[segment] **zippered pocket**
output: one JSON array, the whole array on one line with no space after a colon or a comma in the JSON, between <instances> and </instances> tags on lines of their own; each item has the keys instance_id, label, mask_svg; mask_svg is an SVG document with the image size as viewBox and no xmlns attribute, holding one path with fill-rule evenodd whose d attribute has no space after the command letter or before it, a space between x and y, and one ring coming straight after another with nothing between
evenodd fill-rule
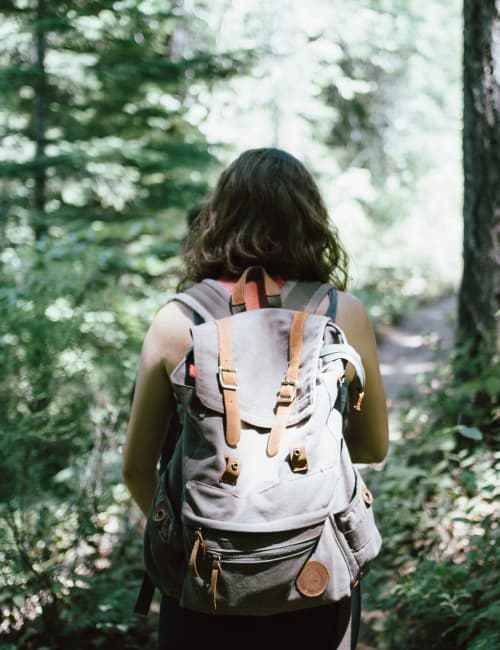
<instances>
[{"instance_id":1,"label":"zippered pocket","mask_svg":"<svg viewBox=\"0 0 500 650\"><path fill-rule=\"evenodd\" d=\"M225 531L219 531L197 528L185 528L185 542L189 557L189 568L181 599L181 606L211 613L225 613L255 615L262 615L274 610L285 611L299 606L300 595L294 588L295 581L305 563L315 548L323 530L323 523L295 531L265 533L229 534Z\"/></svg>"}]
</instances>

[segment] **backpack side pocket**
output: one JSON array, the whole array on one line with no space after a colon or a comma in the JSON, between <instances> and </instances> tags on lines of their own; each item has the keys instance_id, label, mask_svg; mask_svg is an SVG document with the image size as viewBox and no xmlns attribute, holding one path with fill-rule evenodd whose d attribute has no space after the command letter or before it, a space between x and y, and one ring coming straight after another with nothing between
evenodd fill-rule
<instances>
[{"instance_id":1,"label":"backpack side pocket","mask_svg":"<svg viewBox=\"0 0 500 650\"><path fill-rule=\"evenodd\" d=\"M147 518L144 536L144 558L145 568L151 579L163 594L176 598L180 597L181 589L186 567L183 539L182 527L177 517L171 500L165 488L166 476L161 475L158 488L149 514Z\"/></svg>"},{"instance_id":2,"label":"backpack side pocket","mask_svg":"<svg viewBox=\"0 0 500 650\"><path fill-rule=\"evenodd\" d=\"M338 534L338 541L344 552L348 556L352 571L356 580L366 573L370 562L379 554L383 542L375 521L373 509L373 496L364 483L358 471L356 471L356 487L353 499L347 508L334 514L334 520Z\"/></svg>"}]
</instances>

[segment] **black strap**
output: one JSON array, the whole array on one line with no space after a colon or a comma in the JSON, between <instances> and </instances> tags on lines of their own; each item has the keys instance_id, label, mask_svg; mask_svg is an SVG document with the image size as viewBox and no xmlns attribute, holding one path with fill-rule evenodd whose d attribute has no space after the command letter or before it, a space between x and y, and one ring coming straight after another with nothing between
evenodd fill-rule
<instances>
[{"instance_id":1,"label":"black strap","mask_svg":"<svg viewBox=\"0 0 500 650\"><path fill-rule=\"evenodd\" d=\"M134 613L145 616L148 614L154 595L155 590L156 588L149 575L144 571L141 587L134 608Z\"/></svg>"},{"instance_id":2,"label":"black strap","mask_svg":"<svg viewBox=\"0 0 500 650\"><path fill-rule=\"evenodd\" d=\"M326 314L332 321L336 320L338 297L337 289L333 286L328 293L329 297L329 305Z\"/></svg>"}]
</instances>

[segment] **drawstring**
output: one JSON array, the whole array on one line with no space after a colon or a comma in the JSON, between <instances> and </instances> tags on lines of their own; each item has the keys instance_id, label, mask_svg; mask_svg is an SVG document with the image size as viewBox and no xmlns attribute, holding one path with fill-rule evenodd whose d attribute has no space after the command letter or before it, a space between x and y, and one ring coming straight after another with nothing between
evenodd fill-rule
<instances>
[{"instance_id":1,"label":"drawstring","mask_svg":"<svg viewBox=\"0 0 500 650\"><path fill-rule=\"evenodd\" d=\"M216 608L216 592L218 577L221 571L220 556L214 554L213 556L211 573L210 580L210 592L212 593L213 601L213 605L214 611Z\"/></svg>"},{"instance_id":2,"label":"drawstring","mask_svg":"<svg viewBox=\"0 0 500 650\"><path fill-rule=\"evenodd\" d=\"M199 577L199 574L197 566L197 556L200 548L204 559L205 556L206 548L200 529L197 529L195 533L195 539L190 556L189 562L189 566L193 573L195 577Z\"/></svg>"}]
</instances>

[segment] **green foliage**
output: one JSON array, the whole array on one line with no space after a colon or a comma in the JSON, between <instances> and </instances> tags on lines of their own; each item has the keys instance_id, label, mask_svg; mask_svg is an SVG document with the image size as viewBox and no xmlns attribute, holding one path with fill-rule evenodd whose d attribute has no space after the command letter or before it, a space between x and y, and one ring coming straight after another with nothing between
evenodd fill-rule
<instances>
[{"instance_id":1,"label":"green foliage","mask_svg":"<svg viewBox=\"0 0 500 650\"><path fill-rule=\"evenodd\" d=\"M215 161L201 132L189 116L192 86L199 90L244 68L248 56L211 52L211 36L203 19L179 9L175 3L131 1L104 3L88 0L54 3L17 0L0 4L0 86L4 100L0 113L0 183L2 222L0 233L0 316L3 325L0 340L0 595L2 645L13 642L16 648L77 647L101 646L119 638L145 635L131 613L135 585L139 586L140 556L139 527L130 512L130 497L121 485L121 451L142 337L154 314L173 292L180 245L186 230L185 212L207 192L207 174Z\"/></svg>"},{"instance_id":2,"label":"green foliage","mask_svg":"<svg viewBox=\"0 0 500 650\"><path fill-rule=\"evenodd\" d=\"M471 650L496 647L500 641L500 629L498 622L500 589L497 578L500 562L498 548L498 526L493 527L492 515L473 522L464 517L461 521L477 529L480 533L469 536L466 553L461 553L459 560L447 557L440 561L421 560L413 573L406 577L392 590L384 605L397 613L397 619L404 622L404 626L396 626L390 633L390 647L420 648L424 645L429 648L450 649L464 648ZM412 631L409 639L408 628Z\"/></svg>"},{"instance_id":3,"label":"green foliage","mask_svg":"<svg viewBox=\"0 0 500 650\"><path fill-rule=\"evenodd\" d=\"M383 611L383 616L374 620L373 626L382 650L404 647L410 650L425 647L447 650L473 650L496 647L500 639L498 619L499 524L497 512L499 456L492 434L492 421L498 434L498 393L492 394L493 378L498 377L499 359L480 357L474 361L479 374L467 387L457 379L457 369L471 362L465 348L456 353L453 365L445 366L436 376L424 377L428 390L422 403L409 409L404 416L403 439L392 443L388 458L382 470L371 472L368 479L378 497L377 510L384 542L383 552L370 577L369 608ZM483 394L490 395L489 407L473 398ZM464 425L459 421L467 416L473 424ZM497 415L492 419L492 407Z\"/></svg>"},{"instance_id":4,"label":"green foliage","mask_svg":"<svg viewBox=\"0 0 500 650\"><path fill-rule=\"evenodd\" d=\"M457 185L454 173L442 176L443 157L456 133L456 57L449 56L457 30L442 30L456 15L456 3L350 1L345 3L291 4L282 13L280 2L256 8L249 3L79 0L40 3L35 0L0 1L0 89L2 93L0 177L0 319L0 574L1 644L7 648L145 647L153 632L132 617L132 603L140 583L141 524L121 483L120 455L141 341L152 316L174 291L179 265L178 252L186 230L185 211L207 193L219 161L244 147L274 143L295 150L324 183L326 200L357 265L359 293L375 322L395 323L436 280L437 259L446 271L453 267L443 249L441 215L456 215L449 205L423 203L423 197ZM484 614L480 628L459 583L462 565L479 579L487 578L481 554L496 562L494 549L468 531L494 529L478 504L491 493L491 451L491 428L483 397L498 394L498 375L484 367L460 386L441 378L421 409L407 413L408 430L402 443L393 445L387 467L375 477L386 541L382 561L367 579L374 589L365 598L367 605L397 611L380 629L386 647L405 647L401 621L429 617L435 632L475 650L492 630L493 605L473 600ZM441 546L446 526L465 526L466 549L446 557ZM445 604L444 584L456 590L444 624L436 623L426 589ZM301 127L287 121L290 107L299 97ZM392 587L406 590L400 611ZM304 148L286 133L303 134ZM286 23L296 11L297 24Z\"/></svg>"},{"instance_id":5,"label":"green foliage","mask_svg":"<svg viewBox=\"0 0 500 650\"><path fill-rule=\"evenodd\" d=\"M366 272L367 277L361 285L357 287L355 292L358 298L362 301L374 323L378 325L398 325L406 314L417 308L425 298L420 291L424 281L418 282L418 276L415 268L411 269L402 267L398 268L374 266Z\"/></svg>"}]
</instances>

